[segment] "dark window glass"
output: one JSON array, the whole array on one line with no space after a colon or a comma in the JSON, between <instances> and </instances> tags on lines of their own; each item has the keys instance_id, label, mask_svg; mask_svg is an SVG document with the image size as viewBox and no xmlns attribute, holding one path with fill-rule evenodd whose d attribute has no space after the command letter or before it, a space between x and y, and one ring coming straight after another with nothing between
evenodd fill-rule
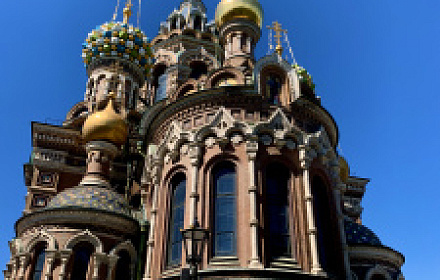
<instances>
[{"instance_id":1,"label":"dark window glass","mask_svg":"<svg viewBox=\"0 0 440 280\"><path fill-rule=\"evenodd\" d=\"M269 102L275 105L279 105L280 103L281 88L282 88L281 78L277 75L273 74L269 74L267 78L266 83L266 94L269 98Z\"/></svg>"},{"instance_id":2,"label":"dark window glass","mask_svg":"<svg viewBox=\"0 0 440 280\"><path fill-rule=\"evenodd\" d=\"M214 205L215 209L214 220L214 238L213 255L218 256L232 256L236 254L236 175L235 168L232 164L226 163L215 168L213 173L214 189Z\"/></svg>"},{"instance_id":3,"label":"dark window glass","mask_svg":"<svg viewBox=\"0 0 440 280\"><path fill-rule=\"evenodd\" d=\"M76 250L74 250L74 262L72 272L71 280L86 280L87 273L89 264L90 258L92 254L92 249L88 246L86 247L80 247Z\"/></svg>"},{"instance_id":4,"label":"dark window glass","mask_svg":"<svg viewBox=\"0 0 440 280\"><path fill-rule=\"evenodd\" d=\"M314 176L312 180L312 189L314 209L316 227L317 229L318 249L320 262L323 269L328 273L334 275L338 275L338 267L343 261L337 250L338 243L336 241L338 240L333 223L332 214L336 211L331 207L329 194L326 184L320 176Z\"/></svg>"},{"instance_id":5,"label":"dark window glass","mask_svg":"<svg viewBox=\"0 0 440 280\"><path fill-rule=\"evenodd\" d=\"M130 267L131 259L129 253L126 251L122 251L118 253L119 258L117 262L115 277L115 280L122 280L131 279L131 274Z\"/></svg>"},{"instance_id":6,"label":"dark window glass","mask_svg":"<svg viewBox=\"0 0 440 280\"><path fill-rule=\"evenodd\" d=\"M178 174L172 181L171 185L172 189L171 205L170 218L169 235L168 258L168 265L177 265L181 263L182 253L182 236L180 230L184 228L184 213L185 209L186 187L186 180L184 174Z\"/></svg>"},{"instance_id":7,"label":"dark window glass","mask_svg":"<svg viewBox=\"0 0 440 280\"><path fill-rule=\"evenodd\" d=\"M283 257L281 256L291 257L291 243L289 215L289 192L288 188L289 176L289 170L280 164L272 164L267 168L266 179L266 193L267 207L268 229L269 245L270 243L269 251L272 258Z\"/></svg>"},{"instance_id":8,"label":"dark window glass","mask_svg":"<svg viewBox=\"0 0 440 280\"><path fill-rule=\"evenodd\" d=\"M201 30L202 28L202 17L200 16L196 16L194 20L194 29L197 30Z\"/></svg>"},{"instance_id":9,"label":"dark window glass","mask_svg":"<svg viewBox=\"0 0 440 280\"><path fill-rule=\"evenodd\" d=\"M45 258L45 250L44 248L39 251L38 252L35 265L33 276L32 280L38 280L42 279L42 273L44 268Z\"/></svg>"}]
</instances>

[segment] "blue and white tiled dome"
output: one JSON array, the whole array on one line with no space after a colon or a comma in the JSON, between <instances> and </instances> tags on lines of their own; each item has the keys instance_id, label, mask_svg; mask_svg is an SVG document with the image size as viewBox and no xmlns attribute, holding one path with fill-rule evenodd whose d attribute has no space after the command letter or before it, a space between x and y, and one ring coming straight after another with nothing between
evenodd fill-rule
<instances>
[{"instance_id":1,"label":"blue and white tiled dome","mask_svg":"<svg viewBox=\"0 0 440 280\"><path fill-rule=\"evenodd\" d=\"M153 55L148 37L139 29L129 24L118 22L108 22L99 26L89 33L87 38L83 44L83 51L82 56L86 67L87 67L99 58L118 58L136 64L142 71L144 75L148 75L150 71L152 63Z\"/></svg>"},{"instance_id":2,"label":"blue and white tiled dome","mask_svg":"<svg viewBox=\"0 0 440 280\"><path fill-rule=\"evenodd\" d=\"M382 243L374 232L365 226L351 221L346 219L344 222L346 238L349 245L363 245L382 246Z\"/></svg>"},{"instance_id":3,"label":"blue and white tiled dome","mask_svg":"<svg viewBox=\"0 0 440 280\"><path fill-rule=\"evenodd\" d=\"M48 204L47 209L54 209L77 208L97 210L111 212L119 214L130 215L128 204L125 198L121 195L111 190L104 188L93 186L79 186L64 191L56 195Z\"/></svg>"}]
</instances>

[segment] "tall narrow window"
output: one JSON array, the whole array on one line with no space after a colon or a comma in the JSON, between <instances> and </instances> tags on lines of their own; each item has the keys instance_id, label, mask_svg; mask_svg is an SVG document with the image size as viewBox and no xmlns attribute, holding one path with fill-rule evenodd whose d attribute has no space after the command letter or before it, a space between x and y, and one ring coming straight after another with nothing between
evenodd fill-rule
<instances>
[{"instance_id":1,"label":"tall narrow window","mask_svg":"<svg viewBox=\"0 0 440 280\"><path fill-rule=\"evenodd\" d=\"M232 256L236 255L236 175L235 166L231 163L222 163L216 167L213 171L214 197L214 227L213 238L214 236L213 253L214 256Z\"/></svg>"},{"instance_id":2,"label":"tall narrow window","mask_svg":"<svg viewBox=\"0 0 440 280\"><path fill-rule=\"evenodd\" d=\"M267 229L267 233L270 257L274 259L281 257L292 257L291 248L291 243L289 205L289 181L290 173L288 169L282 164L275 163L268 166L266 173L266 202L267 208L266 212L268 222Z\"/></svg>"},{"instance_id":3,"label":"tall narrow window","mask_svg":"<svg viewBox=\"0 0 440 280\"><path fill-rule=\"evenodd\" d=\"M32 279L34 280L38 280L42 279L42 273L44 268L45 258L45 254L46 252L44 247L36 251L36 258L34 270Z\"/></svg>"},{"instance_id":4,"label":"tall narrow window","mask_svg":"<svg viewBox=\"0 0 440 280\"><path fill-rule=\"evenodd\" d=\"M280 103L280 98L282 86L281 78L277 75L275 74L271 74L267 76L266 85L266 94L269 98L269 102L275 105L279 105Z\"/></svg>"},{"instance_id":5,"label":"tall narrow window","mask_svg":"<svg viewBox=\"0 0 440 280\"><path fill-rule=\"evenodd\" d=\"M172 266L177 265L181 263L182 253L182 236L180 230L184 228L184 212L185 208L186 188L186 179L184 175L180 173L176 175L173 179L171 183L172 194L171 198L170 217L169 231L168 254L168 265Z\"/></svg>"},{"instance_id":6,"label":"tall narrow window","mask_svg":"<svg viewBox=\"0 0 440 280\"><path fill-rule=\"evenodd\" d=\"M131 279L131 272L130 268L131 258L128 252L124 250L123 250L118 253L118 255L119 259L118 259L116 267L115 280L120 280Z\"/></svg>"},{"instance_id":7,"label":"tall narrow window","mask_svg":"<svg viewBox=\"0 0 440 280\"><path fill-rule=\"evenodd\" d=\"M317 230L319 259L322 267L327 273L338 276L338 271L343 262L341 256L338 252L338 246L340 249L340 244L337 243L337 236L333 224L335 224L331 213L335 213L335 210L331 208L330 197L329 198L327 187L323 179L319 176L314 176L312 180L312 189L314 208L316 226Z\"/></svg>"},{"instance_id":8,"label":"tall narrow window","mask_svg":"<svg viewBox=\"0 0 440 280\"><path fill-rule=\"evenodd\" d=\"M72 274L71 275L71 280L86 280L89 265L91 254L92 256L93 250L93 249L91 245L87 243L82 243L78 245L77 245L75 249L74 250Z\"/></svg>"}]
</instances>

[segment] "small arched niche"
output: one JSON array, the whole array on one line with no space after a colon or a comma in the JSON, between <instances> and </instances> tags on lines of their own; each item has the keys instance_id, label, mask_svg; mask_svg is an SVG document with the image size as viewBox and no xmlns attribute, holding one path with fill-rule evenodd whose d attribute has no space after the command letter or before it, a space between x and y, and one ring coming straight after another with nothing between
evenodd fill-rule
<instances>
[{"instance_id":1,"label":"small arched niche","mask_svg":"<svg viewBox=\"0 0 440 280\"><path fill-rule=\"evenodd\" d=\"M190 78L197 80L208 73L208 67L205 62L201 61L192 61L190 64L191 72L190 74Z\"/></svg>"},{"instance_id":2,"label":"small arched niche","mask_svg":"<svg viewBox=\"0 0 440 280\"><path fill-rule=\"evenodd\" d=\"M276 105L287 105L289 102L289 84L287 74L282 68L275 65L269 65L262 69L260 76L260 83L261 93L271 104Z\"/></svg>"}]
</instances>

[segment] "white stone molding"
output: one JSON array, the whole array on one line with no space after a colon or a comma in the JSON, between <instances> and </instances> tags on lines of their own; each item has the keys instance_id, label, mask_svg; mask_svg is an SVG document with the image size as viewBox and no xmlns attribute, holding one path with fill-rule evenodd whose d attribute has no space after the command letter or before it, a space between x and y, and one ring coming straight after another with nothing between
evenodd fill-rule
<instances>
[{"instance_id":1,"label":"white stone molding","mask_svg":"<svg viewBox=\"0 0 440 280\"><path fill-rule=\"evenodd\" d=\"M57 249L57 244L55 238L44 229L41 229L31 235L31 239L28 242L25 247L25 252L31 253L36 245L39 243L43 243L47 244L47 250L51 250L56 251Z\"/></svg>"},{"instance_id":2,"label":"white stone molding","mask_svg":"<svg viewBox=\"0 0 440 280\"><path fill-rule=\"evenodd\" d=\"M31 254L29 253L22 253L19 257L19 268L17 278L19 280L24 280L25 274L26 269L31 256Z\"/></svg>"},{"instance_id":3,"label":"white stone molding","mask_svg":"<svg viewBox=\"0 0 440 280\"><path fill-rule=\"evenodd\" d=\"M259 220L258 222L257 199L258 191L256 181L255 163L257 158L258 148L258 140L255 136L254 139L250 140L246 143L246 151L248 156L249 184L249 188L250 214L250 228L251 236L250 240L251 244L251 257L249 265L250 268L261 268L263 267L260 261L259 255L258 244L258 230Z\"/></svg>"},{"instance_id":4,"label":"white stone molding","mask_svg":"<svg viewBox=\"0 0 440 280\"><path fill-rule=\"evenodd\" d=\"M46 252L46 264L44 278L45 280L49 280L52 278L53 266L55 262L57 254L57 250L47 249Z\"/></svg>"},{"instance_id":5,"label":"white stone molding","mask_svg":"<svg viewBox=\"0 0 440 280\"><path fill-rule=\"evenodd\" d=\"M120 258L116 255L112 255L110 254L107 259L107 280L112 280L115 278L114 271L115 268L118 260Z\"/></svg>"},{"instance_id":6,"label":"white stone molding","mask_svg":"<svg viewBox=\"0 0 440 280\"><path fill-rule=\"evenodd\" d=\"M197 218L197 208L199 195L198 192L198 186L199 170L200 160L202 153L201 145L194 143L190 143L189 155L191 163L191 186L190 201L191 199L190 208L190 225L193 225Z\"/></svg>"},{"instance_id":7,"label":"white stone molding","mask_svg":"<svg viewBox=\"0 0 440 280\"><path fill-rule=\"evenodd\" d=\"M137 258L137 253L135 248L131 242L132 241L126 241L124 242L119 244L114 248L111 251L109 255L108 275L110 276L113 275L113 271L117 262L118 258L118 255L117 255L120 251L124 250L128 252L130 256L130 265L131 279L134 279L134 270ZM117 261L115 263L110 265L110 262L112 262L115 260ZM107 279L113 279L108 277Z\"/></svg>"},{"instance_id":8,"label":"white stone molding","mask_svg":"<svg viewBox=\"0 0 440 280\"><path fill-rule=\"evenodd\" d=\"M221 66L220 65L217 59L207 51L206 51L204 47L200 46L196 49L192 50L188 50L183 53L179 56L177 57L178 61L179 64L184 65L188 67L190 67L191 62L196 61L204 62L207 66L209 72L214 71L212 70L217 69Z\"/></svg>"},{"instance_id":9,"label":"white stone molding","mask_svg":"<svg viewBox=\"0 0 440 280\"><path fill-rule=\"evenodd\" d=\"M285 60L276 53L275 52L270 55L264 57L257 61L254 68L254 72L255 88L258 92L262 92L261 85L261 74L264 69L269 66L276 66L282 69L286 73L288 80L289 86L288 84L289 92L291 96L291 100L293 101L300 97L300 89L298 76L295 69Z\"/></svg>"},{"instance_id":10,"label":"white stone molding","mask_svg":"<svg viewBox=\"0 0 440 280\"><path fill-rule=\"evenodd\" d=\"M313 198L311 186L309 169L313 157L311 157L307 146L302 144L299 148L299 158L301 167L303 171L302 177L302 181L304 196L306 207L307 233L308 234L311 258L312 273L316 274L320 274L324 272L321 266L319 259L317 232L315 224L315 219L313 202Z\"/></svg>"},{"instance_id":11,"label":"white stone molding","mask_svg":"<svg viewBox=\"0 0 440 280\"><path fill-rule=\"evenodd\" d=\"M385 267L380 265L376 265L367 272L365 279L367 280L371 280L375 275L379 275L384 277L387 280L392 280L392 279Z\"/></svg>"},{"instance_id":12,"label":"white stone molding","mask_svg":"<svg viewBox=\"0 0 440 280\"><path fill-rule=\"evenodd\" d=\"M65 280L66 272L66 266L69 259L72 253L72 250L70 249L65 249L60 251L60 258L61 262L60 265L59 280Z\"/></svg>"},{"instance_id":13,"label":"white stone molding","mask_svg":"<svg viewBox=\"0 0 440 280\"><path fill-rule=\"evenodd\" d=\"M101 277L99 277L99 273L100 267L107 255L104 253L95 252L93 255L93 269L92 280L97 280Z\"/></svg>"},{"instance_id":14,"label":"white stone molding","mask_svg":"<svg viewBox=\"0 0 440 280\"><path fill-rule=\"evenodd\" d=\"M103 253L103 245L100 239L88 230L86 230L72 237L67 241L65 246L64 249L71 250L75 247L75 245L81 242L86 242L91 244L95 249L95 253Z\"/></svg>"}]
</instances>

